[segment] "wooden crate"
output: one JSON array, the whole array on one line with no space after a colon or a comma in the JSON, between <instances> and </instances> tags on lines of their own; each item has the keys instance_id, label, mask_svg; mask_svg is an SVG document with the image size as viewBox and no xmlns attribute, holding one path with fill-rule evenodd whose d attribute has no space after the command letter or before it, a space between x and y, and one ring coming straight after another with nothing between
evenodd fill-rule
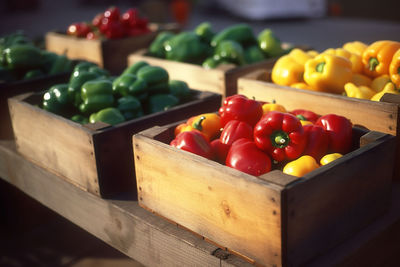
<instances>
[{"instance_id":1,"label":"wooden crate","mask_svg":"<svg viewBox=\"0 0 400 267\"><path fill-rule=\"evenodd\" d=\"M41 91L45 90L55 84L68 82L71 74L70 72L63 73L41 77L24 81L19 81L4 83L0 83L0 139L13 139L13 133L9 111L7 99L14 96L25 93L30 92L34 92Z\"/></svg>"},{"instance_id":2,"label":"wooden crate","mask_svg":"<svg viewBox=\"0 0 400 267\"><path fill-rule=\"evenodd\" d=\"M113 74L120 74L127 66L127 56L136 50L148 47L150 44L161 31L167 30L177 32L181 29L178 24L172 23L163 25L151 24L150 26L151 32L147 34L134 37L130 37L112 40L88 40L84 38L78 38L59 32L48 32L45 37L46 49L53 52L60 54L66 53L67 56L72 59L80 59L93 62L108 70Z\"/></svg>"},{"instance_id":3,"label":"wooden crate","mask_svg":"<svg viewBox=\"0 0 400 267\"><path fill-rule=\"evenodd\" d=\"M182 80L188 83L189 87L198 90L214 92L220 94L224 97L232 95L237 93L237 81L239 77L252 72L258 69L267 68L271 68L275 62L276 59L271 59L239 67L233 64L222 64L214 69L206 69L199 65L192 64L167 60L149 56L146 49L142 49L128 56L128 66L138 61L145 61L152 65L163 67L168 71L171 79Z\"/></svg>"},{"instance_id":4,"label":"wooden crate","mask_svg":"<svg viewBox=\"0 0 400 267\"><path fill-rule=\"evenodd\" d=\"M38 165L61 176L68 181L89 192L102 197L108 197L116 193L129 192L136 194L135 177L131 138L133 134L155 125L162 125L180 120L200 113L214 111L221 104L221 95L208 92L203 92L192 90L193 100L164 111L148 115L113 126L103 123L81 125L70 120L44 110L34 105L40 103L44 93L39 93L19 96L9 99L9 105L15 137L18 152Z\"/></svg>"},{"instance_id":5,"label":"wooden crate","mask_svg":"<svg viewBox=\"0 0 400 267\"><path fill-rule=\"evenodd\" d=\"M155 127L137 134L133 138L139 205L185 227L222 247L241 255L256 264L266 266L306 266L308 261L320 254L328 251L356 233L386 211L390 202L391 185L394 156L395 137L384 133L360 131L353 127L354 142L360 142L359 147L330 164L321 167L300 178L287 175L277 169L259 177L252 176L196 155L168 145L173 136L175 125Z\"/></svg>"},{"instance_id":6,"label":"wooden crate","mask_svg":"<svg viewBox=\"0 0 400 267\"><path fill-rule=\"evenodd\" d=\"M354 124L362 126L370 130L377 131L394 135L398 138L398 145L396 155L396 165L400 165L400 117L399 115L400 95L386 94L379 102L342 96L328 93L311 91L277 85L271 82L271 70L258 70L238 79L238 93L260 100L269 101L274 100L289 110L300 108L307 108L321 115L332 113L344 116L350 119ZM395 170L395 179L400 180L400 171L397 167Z\"/></svg>"}]
</instances>

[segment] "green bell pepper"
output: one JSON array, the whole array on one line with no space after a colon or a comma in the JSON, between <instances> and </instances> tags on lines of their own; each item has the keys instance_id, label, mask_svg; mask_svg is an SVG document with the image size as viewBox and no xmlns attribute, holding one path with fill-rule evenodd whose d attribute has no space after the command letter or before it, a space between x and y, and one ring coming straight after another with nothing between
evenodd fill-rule
<instances>
[{"instance_id":1,"label":"green bell pepper","mask_svg":"<svg viewBox=\"0 0 400 267\"><path fill-rule=\"evenodd\" d=\"M180 102L187 100L191 96L191 92L187 83L183 81L177 80L171 80L168 82L169 88L169 93L174 96L178 98Z\"/></svg>"},{"instance_id":2,"label":"green bell pepper","mask_svg":"<svg viewBox=\"0 0 400 267\"><path fill-rule=\"evenodd\" d=\"M217 47L222 42L228 40L236 41L238 43L245 46L248 45L257 43L257 41L252 29L248 24L243 23L241 24L237 24L229 27L216 34L212 39L211 42L211 46L213 47Z\"/></svg>"},{"instance_id":3,"label":"green bell pepper","mask_svg":"<svg viewBox=\"0 0 400 267\"><path fill-rule=\"evenodd\" d=\"M150 44L149 49L149 54L152 56L160 58L165 58L165 55L164 42L172 38L175 34L169 31L166 31L159 33L153 42Z\"/></svg>"},{"instance_id":4,"label":"green bell pepper","mask_svg":"<svg viewBox=\"0 0 400 267\"><path fill-rule=\"evenodd\" d=\"M111 125L115 125L121 123L125 121L124 117L118 109L113 107L107 107L109 108L102 109L96 113L91 114L89 118L90 123L94 123L100 121Z\"/></svg>"},{"instance_id":5,"label":"green bell pepper","mask_svg":"<svg viewBox=\"0 0 400 267\"><path fill-rule=\"evenodd\" d=\"M99 77L97 73L90 72L88 71L80 70L78 71L74 71L73 74L70 79L69 84L68 92L72 101L74 105L74 106L79 107L79 106L82 102L81 93L81 88L84 83L88 81L94 80Z\"/></svg>"},{"instance_id":6,"label":"green bell pepper","mask_svg":"<svg viewBox=\"0 0 400 267\"><path fill-rule=\"evenodd\" d=\"M57 55L57 57L54 61L48 73L50 75L52 75L64 72L71 72L73 69L73 62L66 57L66 55Z\"/></svg>"},{"instance_id":7,"label":"green bell pepper","mask_svg":"<svg viewBox=\"0 0 400 267\"><path fill-rule=\"evenodd\" d=\"M68 93L68 84L56 84L58 85L54 85L47 90L43 97L43 101L42 105L44 109L50 112L61 115L65 115L72 106Z\"/></svg>"},{"instance_id":8,"label":"green bell pepper","mask_svg":"<svg viewBox=\"0 0 400 267\"><path fill-rule=\"evenodd\" d=\"M138 79L144 80L146 82L147 86L147 90L149 94L156 93L166 93L169 91L168 86L169 75L167 71L163 68L158 66L145 66L138 70L137 75Z\"/></svg>"},{"instance_id":9,"label":"green bell pepper","mask_svg":"<svg viewBox=\"0 0 400 267\"><path fill-rule=\"evenodd\" d=\"M113 81L113 90L114 94L118 94L123 96L132 95L134 96L139 95L147 91L147 84L145 80L139 78L138 79L136 75L127 73L120 76Z\"/></svg>"},{"instance_id":10,"label":"green bell pepper","mask_svg":"<svg viewBox=\"0 0 400 267\"><path fill-rule=\"evenodd\" d=\"M170 39L165 42L166 59L174 61L185 62L199 64L208 56L210 51L208 45L201 41L199 37L193 32L183 32L176 35Z\"/></svg>"},{"instance_id":11,"label":"green bell pepper","mask_svg":"<svg viewBox=\"0 0 400 267\"><path fill-rule=\"evenodd\" d=\"M245 64L243 47L237 42L235 41L230 40L227 40L220 42L215 51L214 57L220 58L232 63L241 65Z\"/></svg>"},{"instance_id":12,"label":"green bell pepper","mask_svg":"<svg viewBox=\"0 0 400 267\"><path fill-rule=\"evenodd\" d=\"M248 64L255 63L266 59L265 58L263 51L257 46L255 45L249 47L244 50L244 58L246 63Z\"/></svg>"},{"instance_id":13,"label":"green bell pepper","mask_svg":"<svg viewBox=\"0 0 400 267\"><path fill-rule=\"evenodd\" d=\"M86 124L89 123L89 119L86 117L80 114L77 114L73 115L70 119L75 122L82 124Z\"/></svg>"},{"instance_id":14,"label":"green bell pepper","mask_svg":"<svg viewBox=\"0 0 400 267\"><path fill-rule=\"evenodd\" d=\"M102 109L113 106L114 102L114 98L112 88L112 81L105 79L94 80L85 82L82 86L81 91L81 98L84 102L80 104L79 108L82 113L91 113L96 112Z\"/></svg>"},{"instance_id":15,"label":"green bell pepper","mask_svg":"<svg viewBox=\"0 0 400 267\"><path fill-rule=\"evenodd\" d=\"M22 79L25 80L33 79L36 78L44 76L44 74L42 70L40 69L33 69L28 71L24 74L24 75Z\"/></svg>"},{"instance_id":16,"label":"green bell pepper","mask_svg":"<svg viewBox=\"0 0 400 267\"><path fill-rule=\"evenodd\" d=\"M7 66L11 69L28 69L37 68L41 66L43 58L42 59L42 54L40 49L30 44L16 44L7 48L3 51L5 59Z\"/></svg>"},{"instance_id":17,"label":"green bell pepper","mask_svg":"<svg viewBox=\"0 0 400 267\"><path fill-rule=\"evenodd\" d=\"M217 67L221 64L232 64L232 63L217 55L215 55L215 56L207 58L202 64L203 67L207 69L213 69Z\"/></svg>"},{"instance_id":18,"label":"green bell pepper","mask_svg":"<svg viewBox=\"0 0 400 267\"><path fill-rule=\"evenodd\" d=\"M176 97L170 94L157 94L149 96L148 103L148 113L153 113L157 112L164 111L172 107L177 105L179 103L179 99Z\"/></svg>"},{"instance_id":19,"label":"green bell pepper","mask_svg":"<svg viewBox=\"0 0 400 267\"><path fill-rule=\"evenodd\" d=\"M258 36L258 42L259 46L264 53L269 57L274 57L281 56L284 52L284 51L281 45L281 42L276 36L271 29L264 29Z\"/></svg>"},{"instance_id":20,"label":"green bell pepper","mask_svg":"<svg viewBox=\"0 0 400 267\"><path fill-rule=\"evenodd\" d=\"M129 120L140 117L144 115L143 110L141 104L141 102L135 97L128 95L129 96L122 97L118 99L117 109L120 110L121 114L124 116L125 120Z\"/></svg>"},{"instance_id":21,"label":"green bell pepper","mask_svg":"<svg viewBox=\"0 0 400 267\"><path fill-rule=\"evenodd\" d=\"M215 35L215 33L212 29L211 24L208 22L204 22L200 24L194 29L195 34L199 36L200 40L206 43L210 43L212 39Z\"/></svg>"},{"instance_id":22,"label":"green bell pepper","mask_svg":"<svg viewBox=\"0 0 400 267\"><path fill-rule=\"evenodd\" d=\"M127 74L129 74L127 73L136 75L139 69L140 69L146 66L150 66L149 65L147 62L143 61L138 61L133 64L125 69L121 75Z\"/></svg>"}]
</instances>

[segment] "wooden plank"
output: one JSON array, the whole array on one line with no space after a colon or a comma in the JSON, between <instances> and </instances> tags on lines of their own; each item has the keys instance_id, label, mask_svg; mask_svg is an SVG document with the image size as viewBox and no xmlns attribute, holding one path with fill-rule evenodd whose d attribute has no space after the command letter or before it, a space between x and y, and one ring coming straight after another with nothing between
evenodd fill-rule
<instances>
[{"instance_id":1,"label":"wooden plank","mask_svg":"<svg viewBox=\"0 0 400 267\"><path fill-rule=\"evenodd\" d=\"M258 73L251 76L240 78L238 82L238 93L243 94L251 98L254 97L259 100L270 101L274 100L278 103L283 105L288 110L307 108L321 115L333 113L347 117L355 124L363 126L371 130L378 131L394 135L397 135L398 113L398 105L390 103L373 101L346 97L339 95L310 91L277 85L273 83L260 80L254 80L255 75L262 79L262 74ZM400 100L400 96L392 96L392 102L396 98L398 103Z\"/></svg>"},{"instance_id":2,"label":"wooden plank","mask_svg":"<svg viewBox=\"0 0 400 267\"><path fill-rule=\"evenodd\" d=\"M288 186L285 191L285 197L288 205L285 222L287 223L287 240L288 266L296 266L302 264L314 256L326 252L330 249L361 229L386 212L389 206L394 162L395 144L396 137L388 135L383 136L371 134L368 138L372 136L377 136L377 141L367 144L363 141L363 147L347 154L343 157L306 175L304 180Z\"/></svg>"},{"instance_id":3,"label":"wooden plank","mask_svg":"<svg viewBox=\"0 0 400 267\"><path fill-rule=\"evenodd\" d=\"M139 203L144 206L170 219L215 242L254 259L256 262L281 265L281 242L280 187L230 168L224 167L222 176L221 171L222 165L205 159L191 153L185 152L146 137L146 133L152 135L151 130L147 130L143 133L136 134L133 138ZM155 134L160 133L158 128Z\"/></svg>"},{"instance_id":4,"label":"wooden plank","mask_svg":"<svg viewBox=\"0 0 400 267\"><path fill-rule=\"evenodd\" d=\"M199 237L160 218L139 207L138 203L129 196L123 196L119 199L105 200L83 191L53 174L25 159L16 152L13 143L0 141L0 177L18 188L41 203L110 245L147 266L220 266L222 261L225 266L241 266L247 262L230 254L227 262L213 255L218 248Z\"/></svg>"}]
</instances>

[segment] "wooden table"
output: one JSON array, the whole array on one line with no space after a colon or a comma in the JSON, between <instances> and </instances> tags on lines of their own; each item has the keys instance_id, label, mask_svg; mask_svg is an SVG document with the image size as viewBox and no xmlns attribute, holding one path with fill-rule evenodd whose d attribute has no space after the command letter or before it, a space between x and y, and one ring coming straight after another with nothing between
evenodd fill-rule
<instances>
[{"instance_id":1,"label":"wooden table","mask_svg":"<svg viewBox=\"0 0 400 267\"><path fill-rule=\"evenodd\" d=\"M39 167L22 157L16 152L14 143L10 141L0 141L0 177L49 208L126 255L148 266L252 266L250 262L239 256L231 254L192 232L157 216L139 207L138 202L127 195L121 195L111 199L102 199L76 187L54 174ZM400 184L395 184L393 188L393 202L387 214L360 232L355 234L353 238L336 248L307 264L309 266L397 266L399 259L400 245Z\"/></svg>"}]
</instances>

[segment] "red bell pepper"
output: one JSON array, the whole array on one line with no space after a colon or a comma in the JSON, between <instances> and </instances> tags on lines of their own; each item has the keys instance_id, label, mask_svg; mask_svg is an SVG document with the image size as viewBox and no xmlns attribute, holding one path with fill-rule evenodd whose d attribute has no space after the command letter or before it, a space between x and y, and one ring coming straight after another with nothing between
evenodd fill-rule
<instances>
[{"instance_id":1,"label":"red bell pepper","mask_svg":"<svg viewBox=\"0 0 400 267\"><path fill-rule=\"evenodd\" d=\"M306 143L306 136L303 130L300 120L293 115L288 113L284 113L276 111L271 111L264 115L254 128L254 140L257 147L269 153L275 161L281 162L286 159L293 160L300 156L304 150Z\"/></svg>"},{"instance_id":2,"label":"red bell pepper","mask_svg":"<svg viewBox=\"0 0 400 267\"><path fill-rule=\"evenodd\" d=\"M349 152L351 148L352 142L352 124L350 120L345 117L339 115L333 114L329 114L321 117L317 120L316 125L322 126L328 133L330 139L329 152L333 153L334 152L344 154Z\"/></svg>"},{"instance_id":3,"label":"red bell pepper","mask_svg":"<svg viewBox=\"0 0 400 267\"><path fill-rule=\"evenodd\" d=\"M190 152L209 159L212 159L214 155L210 144L200 132L196 131L184 131L186 132L182 132L175 137L175 139L170 142L170 145L183 150Z\"/></svg>"},{"instance_id":4,"label":"red bell pepper","mask_svg":"<svg viewBox=\"0 0 400 267\"><path fill-rule=\"evenodd\" d=\"M300 109L296 109L290 112L290 113L294 115L300 119L302 120L306 120L312 122L314 125L316 121L317 121L320 116L312 111L308 110Z\"/></svg>"},{"instance_id":5,"label":"red bell pepper","mask_svg":"<svg viewBox=\"0 0 400 267\"><path fill-rule=\"evenodd\" d=\"M221 117L221 122L222 128L231 120L237 120L242 121L247 123L253 127L256 124L263 114L262 105L258 101L250 99L243 95L232 95L234 96L227 97L224 101L222 107L218 110Z\"/></svg>"},{"instance_id":6,"label":"red bell pepper","mask_svg":"<svg viewBox=\"0 0 400 267\"><path fill-rule=\"evenodd\" d=\"M227 156L226 161L226 165L233 168L252 175L258 176L268 172L271 170L271 160L269 156L264 152L259 149L254 142L245 138L241 138L236 141L232 144Z\"/></svg>"},{"instance_id":7,"label":"red bell pepper","mask_svg":"<svg viewBox=\"0 0 400 267\"><path fill-rule=\"evenodd\" d=\"M327 153L329 145L329 136L327 132L326 132L324 128L318 125L303 125L304 133L305 131L307 140L305 149L303 153L304 155L308 155L313 157L313 158L319 162L322 157Z\"/></svg>"},{"instance_id":8,"label":"red bell pepper","mask_svg":"<svg viewBox=\"0 0 400 267\"><path fill-rule=\"evenodd\" d=\"M226 158L228 153L231 146L226 144L222 143L220 139L216 139L211 142L211 147L216 161L222 164L225 164Z\"/></svg>"},{"instance_id":9,"label":"red bell pepper","mask_svg":"<svg viewBox=\"0 0 400 267\"><path fill-rule=\"evenodd\" d=\"M250 140L253 140L253 129L250 125L245 122L244 122L237 120L231 120L224 127L220 137L220 140L223 144L232 145L233 142L241 138L246 138Z\"/></svg>"}]
</instances>

